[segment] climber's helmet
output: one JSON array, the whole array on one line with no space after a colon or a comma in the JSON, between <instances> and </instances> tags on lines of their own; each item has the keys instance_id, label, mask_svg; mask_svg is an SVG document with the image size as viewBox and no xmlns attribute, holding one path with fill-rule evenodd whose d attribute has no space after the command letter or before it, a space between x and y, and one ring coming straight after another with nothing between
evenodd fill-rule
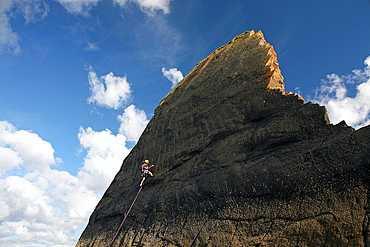
<instances>
[{"instance_id":1,"label":"climber's helmet","mask_svg":"<svg viewBox=\"0 0 370 247\"><path fill-rule=\"evenodd\" d=\"M148 164L149 164L149 160L145 160L145 163Z\"/></svg>"}]
</instances>

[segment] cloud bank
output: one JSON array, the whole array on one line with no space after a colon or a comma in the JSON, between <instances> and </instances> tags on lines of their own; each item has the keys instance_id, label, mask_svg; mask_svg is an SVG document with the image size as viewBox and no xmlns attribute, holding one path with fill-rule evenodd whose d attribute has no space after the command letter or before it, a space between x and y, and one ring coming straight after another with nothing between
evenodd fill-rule
<instances>
[{"instance_id":1,"label":"cloud bank","mask_svg":"<svg viewBox=\"0 0 370 247\"><path fill-rule=\"evenodd\" d=\"M62 160L54 156L54 150L51 144L34 133L24 130L17 130L10 122L0 121L0 157L1 161L0 180L0 246L28 245L31 243L36 246L73 246L77 241L76 234L78 226L85 227L88 219L98 202L120 168L122 162L131 150L126 147L126 137L122 134L113 135L109 129L98 132L93 130L89 127L85 129L80 127L78 137L82 149L86 151L83 164L76 177L65 171L60 171L53 169L53 165L58 163ZM135 126L134 133L143 132ZM127 125L125 130L130 133ZM127 112L136 109L132 107Z\"/></svg>"},{"instance_id":2,"label":"cloud bank","mask_svg":"<svg viewBox=\"0 0 370 247\"><path fill-rule=\"evenodd\" d=\"M54 156L52 145L36 134L25 130L18 130L10 123L6 121L0 121L0 157L1 161L0 172L3 176L0 177L0 246L28 245L32 243L38 246L58 246L58 244L68 244L72 246L78 241L74 235L79 226L85 226L89 217L103 193L107 188L120 168L122 162L131 150L126 147L126 137L121 134L113 135L108 129L97 133L90 128L80 128L78 136L82 149L87 151L83 165L76 177L65 171L59 171L51 167L62 161ZM10 173L14 175L5 176Z\"/></svg>"},{"instance_id":3,"label":"cloud bank","mask_svg":"<svg viewBox=\"0 0 370 247\"><path fill-rule=\"evenodd\" d=\"M370 124L370 55L364 60L365 68L362 70L353 70L352 74L340 76L336 74L327 75L327 79L323 80L320 87L316 89L313 101L326 106L330 120L334 124L336 124L343 120L345 120L347 124L357 129ZM353 97L347 97L347 84L356 84L356 95Z\"/></svg>"},{"instance_id":4,"label":"cloud bank","mask_svg":"<svg viewBox=\"0 0 370 247\"><path fill-rule=\"evenodd\" d=\"M0 121L0 155L10 154L9 159L5 159L5 165L1 162L0 193L0 246L26 245L30 243L36 243L40 246L56 246L61 243L71 244L77 240L73 237L78 225L83 225L99 197L96 193L90 191L75 177L64 171L58 171L50 168L61 160L55 157L52 145L34 133L24 130L17 130L13 125L6 121ZM81 214L74 213L82 210ZM81 198L87 199L81 202ZM10 173L13 175L4 176ZM15 160L10 161L10 157Z\"/></svg>"}]
</instances>

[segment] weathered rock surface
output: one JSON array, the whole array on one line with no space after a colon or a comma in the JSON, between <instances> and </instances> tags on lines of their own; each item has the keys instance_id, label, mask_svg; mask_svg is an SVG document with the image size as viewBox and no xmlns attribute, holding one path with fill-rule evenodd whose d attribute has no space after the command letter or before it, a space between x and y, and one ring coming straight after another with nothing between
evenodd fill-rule
<instances>
[{"instance_id":1,"label":"weathered rock surface","mask_svg":"<svg viewBox=\"0 0 370 247\"><path fill-rule=\"evenodd\" d=\"M330 124L324 107L306 102L298 95L284 92L284 85L274 50L265 40L261 32L255 33L251 31L237 37L230 43L220 48L200 63L163 99L136 146L124 161L122 167L94 211L85 230L76 246L108 246L138 191L141 178L140 166L145 158L155 164L155 177L148 179L113 246L354 246L363 246L370 241L369 204L370 126L356 131L342 122L337 125Z\"/></svg>"}]
</instances>

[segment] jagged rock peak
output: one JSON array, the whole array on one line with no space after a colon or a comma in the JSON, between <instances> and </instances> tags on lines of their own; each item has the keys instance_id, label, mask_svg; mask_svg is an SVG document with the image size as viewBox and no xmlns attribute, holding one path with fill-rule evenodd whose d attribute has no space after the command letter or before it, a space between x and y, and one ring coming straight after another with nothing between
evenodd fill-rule
<instances>
[{"instance_id":1,"label":"jagged rock peak","mask_svg":"<svg viewBox=\"0 0 370 247\"><path fill-rule=\"evenodd\" d=\"M149 178L112 246L172 247L223 246L362 246L370 241L369 169L370 165L370 126L356 131L343 122L337 125L329 124L325 107L305 102L298 95L284 92L284 85L274 49L264 39L262 33L250 31L238 36L202 61L162 100L135 147L123 162L120 170L90 217L88 225L81 236L77 246L82 247L108 246L125 216L138 191L141 178L140 164L146 159L155 164L155 176Z\"/></svg>"},{"instance_id":2,"label":"jagged rock peak","mask_svg":"<svg viewBox=\"0 0 370 247\"><path fill-rule=\"evenodd\" d=\"M283 81L284 79L279 68L279 64L277 59L277 55L272 45L266 42L262 32L260 30L256 33L252 30L244 33L235 37L227 44L217 49L202 61L198 62L197 66L183 78L173 90L161 101L160 105L162 105L173 92L182 88L189 86L195 77L200 77L207 72L207 67L221 64L234 63L238 61L241 63L231 71L227 71L231 76L250 73L254 69L265 69L264 73L268 77L267 84L262 86L271 89L280 90L283 94L285 91L285 86ZM246 64L251 62L256 63L254 68L249 68L245 67ZM239 46L243 46L243 52L241 53L242 48ZM302 100L304 99L299 96Z\"/></svg>"}]
</instances>

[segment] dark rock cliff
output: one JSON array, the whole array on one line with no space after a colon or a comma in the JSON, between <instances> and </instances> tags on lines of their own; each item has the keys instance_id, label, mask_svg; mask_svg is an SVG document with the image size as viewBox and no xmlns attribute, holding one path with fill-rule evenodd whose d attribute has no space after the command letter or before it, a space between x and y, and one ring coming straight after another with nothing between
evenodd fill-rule
<instances>
[{"instance_id":1,"label":"dark rock cliff","mask_svg":"<svg viewBox=\"0 0 370 247\"><path fill-rule=\"evenodd\" d=\"M265 40L261 32L255 33L251 31L237 37L202 61L163 99L136 146L124 161L120 170L94 211L85 230L76 246L108 246L138 191L141 178L140 166L144 159L149 159L155 166L155 177L148 179L117 238L112 246L329 246L363 246L370 240L369 205L370 126L356 131L342 122L337 125L330 124L324 107L304 101L299 95L284 92L284 85L274 50Z\"/></svg>"}]
</instances>

